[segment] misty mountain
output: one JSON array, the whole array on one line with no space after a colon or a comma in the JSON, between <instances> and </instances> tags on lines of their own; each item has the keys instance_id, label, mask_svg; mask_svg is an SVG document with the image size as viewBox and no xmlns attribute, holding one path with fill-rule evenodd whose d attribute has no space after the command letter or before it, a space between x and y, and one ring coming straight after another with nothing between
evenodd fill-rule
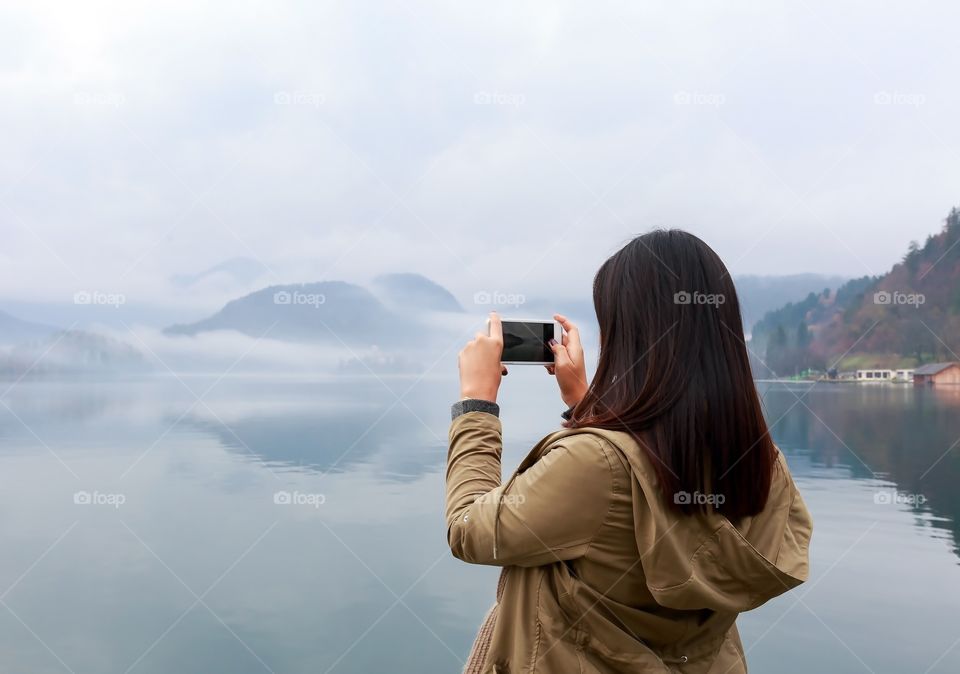
<instances>
[{"instance_id":1,"label":"misty mountain","mask_svg":"<svg viewBox=\"0 0 960 674\"><path fill-rule=\"evenodd\" d=\"M139 372L150 370L151 366L141 352L127 344L106 336L75 330L57 331L39 339L20 344L0 356L0 373L18 376L28 374L32 376L50 374L99 374Z\"/></svg>"},{"instance_id":2,"label":"misty mountain","mask_svg":"<svg viewBox=\"0 0 960 674\"><path fill-rule=\"evenodd\" d=\"M393 307L400 309L448 312L464 312L463 308L455 297L447 289L419 274L413 273L392 273L379 276L374 279L374 289L380 298Z\"/></svg>"},{"instance_id":3,"label":"misty mountain","mask_svg":"<svg viewBox=\"0 0 960 674\"><path fill-rule=\"evenodd\" d=\"M192 335L217 330L234 330L250 336L301 341L322 341L334 343L341 339L349 343L368 340L372 336L389 334L391 319L389 311L373 294L360 286L338 281L270 286L227 303L221 310L209 317L191 324L171 326L164 331L168 334Z\"/></svg>"},{"instance_id":4,"label":"misty mountain","mask_svg":"<svg viewBox=\"0 0 960 674\"><path fill-rule=\"evenodd\" d=\"M252 258L236 257L224 261L203 271L193 274L180 274L172 276L170 280L174 285L184 288L192 286L206 279L216 276L222 276L239 285L248 285L268 272L267 268L260 262Z\"/></svg>"},{"instance_id":5,"label":"misty mountain","mask_svg":"<svg viewBox=\"0 0 960 674\"><path fill-rule=\"evenodd\" d=\"M267 336L272 339L326 343L335 346L425 346L428 336L423 307L447 307L446 314L461 313L462 309L445 289L418 275L405 274L382 278L379 287L380 291L391 288L388 294L406 308L386 304L367 289L355 284L337 281L271 286L227 303L220 311L205 319L189 324L174 325L164 331L171 335L191 335L218 330L234 330L253 337ZM418 305L421 310L412 312L405 310Z\"/></svg>"},{"instance_id":6,"label":"misty mountain","mask_svg":"<svg viewBox=\"0 0 960 674\"><path fill-rule=\"evenodd\" d=\"M27 341L40 339L58 331L59 328L37 323L22 320L4 312L0 311L0 345L12 345Z\"/></svg>"},{"instance_id":7,"label":"misty mountain","mask_svg":"<svg viewBox=\"0 0 960 674\"><path fill-rule=\"evenodd\" d=\"M733 277L741 307L741 311L744 325L748 330L768 312L784 306L789 302L797 302L812 293L819 293L828 288L837 288L848 280L844 277L815 274L794 274L796 275L774 276L746 275Z\"/></svg>"},{"instance_id":8,"label":"misty mountain","mask_svg":"<svg viewBox=\"0 0 960 674\"><path fill-rule=\"evenodd\" d=\"M798 302L811 293L818 293L827 288L836 288L846 281L846 277L815 274L814 273L778 276L743 275L734 278L741 309L745 331L749 333L750 327L769 311L777 309L790 302ZM595 324L595 314L589 288L582 297L546 298L539 296L515 295L516 304L510 305L511 295L480 292L475 295L474 303L467 308L481 313L495 309L506 317L549 318L555 311L564 314L581 324L581 329L590 330Z\"/></svg>"}]
</instances>

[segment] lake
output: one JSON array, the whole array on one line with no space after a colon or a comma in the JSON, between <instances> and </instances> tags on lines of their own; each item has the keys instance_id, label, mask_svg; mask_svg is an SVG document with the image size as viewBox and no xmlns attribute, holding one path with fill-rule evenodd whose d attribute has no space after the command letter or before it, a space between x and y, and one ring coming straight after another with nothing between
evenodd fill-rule
<instances>
[{"instance_id":1,"label":"lake","mask_svg":"<svg viewBox=\"0 0 960 674\"><path fill-rule=\"evenodd\" d=\"M0 407L0 672L51 673L459 672L479 622L492 600L497 570L463 564L448 553L442 516L446 434L457 385L453 378L274 378L193 376L105 382L21 381L3 395ZM960 672L960 449L960 391L807 383L760 385L769 421L816 521L810 582L739 620L752 671L781 673ZM516 368L504 382L501 398L506 447L504 465L510 471L538 438L557 426L562 407L552 382L541 370Z\"/></svg>"}]
</instances>

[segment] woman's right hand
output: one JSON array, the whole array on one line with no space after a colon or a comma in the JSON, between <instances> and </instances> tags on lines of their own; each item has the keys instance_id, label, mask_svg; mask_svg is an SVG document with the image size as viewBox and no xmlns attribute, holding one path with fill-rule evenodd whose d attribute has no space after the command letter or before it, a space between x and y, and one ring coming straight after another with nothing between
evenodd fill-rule
<instances>
[{"instance_id":1,"label":"woman's right hand","mask_svg":"<svg viewBox=\"0 0 960 674\"><path fill-rule=\"evenodd\" d=\"M554 364L545 367L551 375L555 375L559 386L562 400L568 407L572 407L579 403L585 395L589 385L587 381L584 360L584 355L577 326L563 315L555 314L554 319L563 327L562 344L552 339L550 344L554 354Z\"/></svg>"}]
</instances>

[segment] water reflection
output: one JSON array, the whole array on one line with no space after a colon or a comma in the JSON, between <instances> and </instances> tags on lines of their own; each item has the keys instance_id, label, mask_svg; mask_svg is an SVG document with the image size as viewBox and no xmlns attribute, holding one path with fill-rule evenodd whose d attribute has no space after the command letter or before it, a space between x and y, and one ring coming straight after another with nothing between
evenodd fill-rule
<instances>
[{"instance_id":1,"label":"water reflection","mask_svg":"<svg viewBox=\"0 0 960 674\"><path fill-rule=\"evenodd\" d=\"M450 557L443 535L442 500L448 408L455 381L404 380L268 381L159 378L150 381L89 385L34 383L14 387L0 412L0 528L6 551L0 558L0 591L16 616L0 607L0 670L38 672L83 671L110 672L435 672L459 671L477 623L493 597L496 570L463 565ZM807 386L765 385L762 393L775 440L785 452L817 523L811 581L798 608L789 597L740 618L756 671L842 673L865 671L851 649L875 671L924 671L955 639L955 613L960 601L957 524L959 512L957 439L960 392L891 387ZM560 404L533 370L512 372L501 398L506 441L504 471L509 471L539 436L557 426ZM123 493L122 508L83 507L73 502L77 490ZM875 503L877 489L887 484L927 499L916 506ZM277 504L274 497L280 491L323 495L322 507ZM939 660L932 672L960 671L960 648ZM877 618L911 613L910 622Z\"/></svg>"},{"instance_id":2,"label":"water reflection","mask_svg":"<svg viewBox=\"0 0 960 674\"><path fill-rule=\"evenodd\" d=\"M772 432L775 440L786 453L808 455L806 462L792 461L791 465L799 472L826 468L840 469L854 479L869 480L874 489L865 493L865 497L880 501L876 506L897 505L886 503L884 485L894 486L899 495L901 506L911 508L917 515L918 528L927 531L932 527L948 532L954 552L960 557L960 490L956 489L960 481L960 390L953 388L914 387L910 385L854 385L816 384L815 393L804 395L810 385L765 385L761 391L768 419L776 424Z\"/></svg>"},{"instance_id":3,"label":"water reflection","mask_svg":"<svg viewBox=\"0 0 960 674\"><path fill-rule=\"evenodd\" d=\"M0 582L11 611L0 610L2 671L193 672L456 671L473 635L475 605L488 601L494 579L465 591L457 586L459 566L444 547L441 509L446 411L446 384L417 390L401 403L379 381L359 378L350 385L312 382L231 382L215 389L201 403L179 382L167 380L121 384L92 391L20 386L0 413L2 469L0 473L0 524L6 552L0 559ZM74 497L79 492L123 494L124 504L119 508L78 505ZM274 496L280 491L324 495L323 508L278 504Z\"/></svg>"},{"instance_id":4,"label":"water reflection","mask_svg":"<svg viewBox=\"0 0 960 674\"><path fill-rule=\"evenodd\" d=\"M357 464L375 464L383 476L399 480L415 479L444 462L445 455L443 451L425 452L426 447L439 447L441 441L418 423L404 407L386 402L383 407L366 407L359 409L326 410L322 406L309 410L272 409L269 413L258 412L225 421L211 415L191 412L182 421L196 430L210 435L229 450L280 468L292 467L303 471L342 472L353 470Z\"/></svg>"}]
</instances>

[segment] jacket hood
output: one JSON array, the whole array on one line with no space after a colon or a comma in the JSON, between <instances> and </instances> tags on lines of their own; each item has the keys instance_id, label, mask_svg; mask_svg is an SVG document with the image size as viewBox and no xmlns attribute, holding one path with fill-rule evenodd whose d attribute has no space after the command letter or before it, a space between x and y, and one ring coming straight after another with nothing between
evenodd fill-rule
<instances>
[{"instance_id":1,"label":"jacket hood","mask_svg":"<svg viewBox=\"0 0 960 674\"><path fill-rule=\"evenodd\" d=\"M808 551L812 530L812 520L778 448L768 503L762 512L734 524L721 514L682 514L665 501L647 453L630 434L596 429L576 430L596 434L607 440L629 465L633 475L632 492L636 540L648 588L659 605L685 611L703 609L737 613L752 609L804 582L808 576Z\"/></svg>"}]
</instances>

